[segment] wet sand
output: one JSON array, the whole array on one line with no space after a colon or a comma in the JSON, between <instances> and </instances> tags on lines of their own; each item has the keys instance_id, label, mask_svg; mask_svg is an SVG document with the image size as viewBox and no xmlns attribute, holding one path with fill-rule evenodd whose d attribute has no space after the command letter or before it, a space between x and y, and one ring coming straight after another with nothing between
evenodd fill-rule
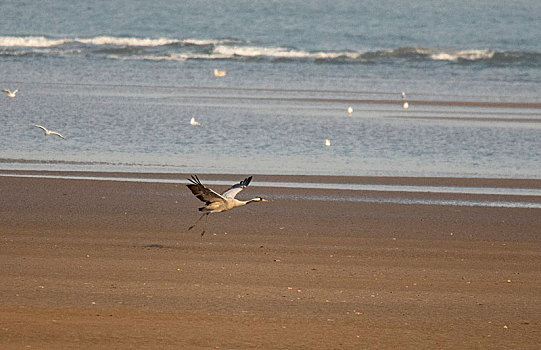
<instances>
[{"instance_id":1,"label":"wet sand","mask_svg":"<svg viewBox=\"0 0 541 350\"><path fill-rule=\"evenodd\" d=\"M288 177L256 176L254 184L238 195L241 200L261 195L273 200L210 216L205 236L201 237L199 227L187 233L186 229L198 216L199 202L183 184L0 177L0 281L0 347L4 349L37 348L281 348L506 348L537 349L541 335L541 209L501 208L311 200L297 200L302 195L336 195L333 190L257 187L257 181L274 181ZM302 177L302 181L455 185L460 186L489 186L541 188L539 180ZM240 180L236 175L204 175L202 179ZM385 195L356 191L349 196ZM471 198L475 195L448 194L454 198Z\"/></svg>"}]
</instances>

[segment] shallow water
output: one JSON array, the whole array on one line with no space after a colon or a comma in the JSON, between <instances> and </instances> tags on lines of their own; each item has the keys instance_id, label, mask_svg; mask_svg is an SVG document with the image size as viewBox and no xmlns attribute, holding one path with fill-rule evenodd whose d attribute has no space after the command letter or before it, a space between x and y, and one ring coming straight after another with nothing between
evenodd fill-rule
<instances>
[{"instance_id":1,"label":"shallow water","mask_svg":"<svg viewBox=\"0 0 541 350\"><path fill-rule=\"evenodd\" d=\"M289 188L300 189L328 189L337 191L335 195L322 196L314 195L300 195L294 194L278 195L274 194L265 196L268 200L276 200L285 199L305 201L306 200L381 203L459 206L514 208L526 208L541 209L541 189L531 188L483 187L441 186L386 185L368 184L353 184L285 182L254 182L251 187ZM157 183L188 184L188 182L175 179L163 179L139 177L119 176L112 177L104 176L62 175L30 174L0 174L3 177L43 178L52 179L71 179L97 181L111 181ZM439 195L448 194L486 195L508 196L506 200L490 200L433 198L429 199L407 197L410 194L425 194L427 193ZM206 186L223 185L227 186L231 185L230 181L204 180ZM394 197L375 196L372 194L368 196L363 193L368 191L384 193L389 192L395 193ZM532 197L533 201L525 201L513 198L512 196ZM343 194L344 189L348 192Z\"/></svg>"},{"instance_id":2,"label":"shallow water","mask_svg":"<svg viewBox=\"0 0 541 350\"><path fill-rule=\"evenodd\" d=\"M540 178L541 172L541 109L415 104L419 101L538 102L541 89L541 59L539 29L541 6L537 1L506 2L502 1L458 2L421 1L411 5L387 1L289 2L248 2L232 0L210 5L195 1L173 3L160 1L152 3L125 1L83 5L61 0L52 0L43 5L33 2L0 2L0 86L20 90L15 99L0 96L3 132L0 138L0 169L116 170L278 174L453 176ZM65 135L67 141L43 136L32 124L42 124ZM228 71L226 78L213 77L214 67ZM402 109L401 91L406 91L410 109ZM193 116L202 124L192 128L187 121ZM347 106L355 108L352 116L347 116ZM331 147L325 147L325 139L331 140Z\"/></svg>"}]
</instances>

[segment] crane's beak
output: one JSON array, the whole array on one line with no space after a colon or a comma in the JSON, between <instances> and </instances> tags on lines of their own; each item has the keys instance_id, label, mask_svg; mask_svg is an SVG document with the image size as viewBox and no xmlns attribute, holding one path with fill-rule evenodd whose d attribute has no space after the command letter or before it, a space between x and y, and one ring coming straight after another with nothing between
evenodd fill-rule
<instances>
[{"instance_id":1,"label":"crane's beak","mask_svg":"<svg viewBox=\"0 0 541 350\"><path fill-rule=\"evenodd\" d=\"M268 202L268 200L264 199L261 200L264 202Z\"/></svg>"}]
</instances>

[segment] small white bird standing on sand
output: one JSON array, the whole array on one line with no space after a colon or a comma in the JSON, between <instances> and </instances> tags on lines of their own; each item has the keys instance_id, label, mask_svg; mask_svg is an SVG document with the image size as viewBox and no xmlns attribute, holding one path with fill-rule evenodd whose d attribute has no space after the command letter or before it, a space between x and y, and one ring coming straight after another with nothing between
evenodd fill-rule
<instances>
[{"instance_id":1,"label":"small white bird standing on sand","mask_svg":"<svg viewBox=\"0 0 541 350\"><path fill-rule=\"evenodd\" d=\"M252 176L245 179L234 185L222 194L221 195L214 191L202 185L197 175L192 175L191 179L187 179L192 183L186 185L196 197L206 204L198 210L204 212L200 218L191 226L187 229L190 230L195 227L198 222L204 217L209 215L211 213L217 213L232 209L236 207L246 205L253 202L266 202L267 200L260 197L256 197L247 201L241 201L234 198L241 191L248 186L251 181ZM201 236L205 234L205 229L202 230Z\"/></svg>"},{"instance_id":2,"label":"small white bird standing on sand","mask_svg":"<svg viewBox=\"0 0 541 350\"><path fill-rule=\"evenodd\" d=\"M406 100L406 93L404 91L401 93L402 99L402 100Z\"/></svg>"},{"instance_id":3,"label":"small white bird standing on sand","mask_svg":"<svg viewBox=\"0 0 541 350\"><path fill-rule=\"evenodd\" d=\"M327 146L331 146L331 140L330 139L326 139L325 141L325 145Z\"/></svg>"},{"instance_id":4,"label":"small white bird standing on sand","mask_svg":"<svg viewBox=\"0 0 541 350\"><path fill-rule=\"evenodd\" d=\"M349 115L352 115L353 111L353 109L350 105L350 107L348 107L347 111Z\"/></svg>"},{"instance_id":5,"label":"small white bird standing on sand","mask_svg":"<svg viewBox=\"0 0 541 350\"><path fill-rule=\"evenodd\" d=\"M17 92L18 92L18 89L17 89L12 92L8 89L4 89L1 91L7 93L7 96L13 98L15 97Z\"/></svg>"},{"instance_id":6,"label":"small white bird standing on sand","mask_svg":"<svg viewBox=\"0 0 541 350\"><path fill-rule=\"evenodd\" d=\"M404 109L408 109L409 107L409 105L407 101L403 103L403 107Z\"/></svg>"},{"instance_id":7,"label":"small white bird standing on sand","mask_svg":"<svg viewBox=\"0 0 541 350\"><path fill-rule=\"evenodd\" d=\"M214 75L217 77L222 77L226 76L227 72L226 71L222 71L217 69L214 69Z\"/></svg>"},{"instance_id":8,"label":"small white bird standing on sand","mask_svg":"<svg viewBox=\"0 0 541 350\"><path fill-rule=\"evenodd\" d=\"M33 126L40 128L45 132L43 133L47 136L50 135L56 135L63 139L65 139L66 138L59 133L55 131L51 131L46 128L45 127L40 125L36 125L34 124Z\"/></svg>"},{"instance_id":9,"label":"small white bird standing on sand","mask_svg":"<svg viewBox=\"0 0 541 350\"><path fill-rule=\"evenodd\" d=\"M199 124L201 123L197 121L196 122L195 117L192 117L190 120L190 125L195 126L201 125Z\"/></svg>"}]
</instances>

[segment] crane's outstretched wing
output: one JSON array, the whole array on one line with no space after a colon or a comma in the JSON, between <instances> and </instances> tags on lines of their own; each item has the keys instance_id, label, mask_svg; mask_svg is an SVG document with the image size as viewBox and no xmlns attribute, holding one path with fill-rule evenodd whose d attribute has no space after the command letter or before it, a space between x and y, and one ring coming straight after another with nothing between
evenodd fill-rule
<instances>
[{"instance_id":1,"label":"crane's outstretched wing","mask_svg":"<svg viewBox=\"0 0 541 350\"><path fill-rule=\"evenodd\" d=\"M222 194L222 196L228 199L232 199L241 191L248 186L251 181L252 177L251 175L250 177L249 177L234 185Z\"/></svg>"},{"instance_id":2,"label":"crane's outstretched wing","mask_svg":"<svg viewBox=\"0 0 541 350\"><path fill-rule=\"evenodd\" d=\"M225 200L221 195L210 189L202 185L197 175L192 175L192 179L188 178L188 180L192 183L187 185L187 186L196 197L200 200L208 204L215 202L221 202Z\"/></svg>"}]
</instances>

